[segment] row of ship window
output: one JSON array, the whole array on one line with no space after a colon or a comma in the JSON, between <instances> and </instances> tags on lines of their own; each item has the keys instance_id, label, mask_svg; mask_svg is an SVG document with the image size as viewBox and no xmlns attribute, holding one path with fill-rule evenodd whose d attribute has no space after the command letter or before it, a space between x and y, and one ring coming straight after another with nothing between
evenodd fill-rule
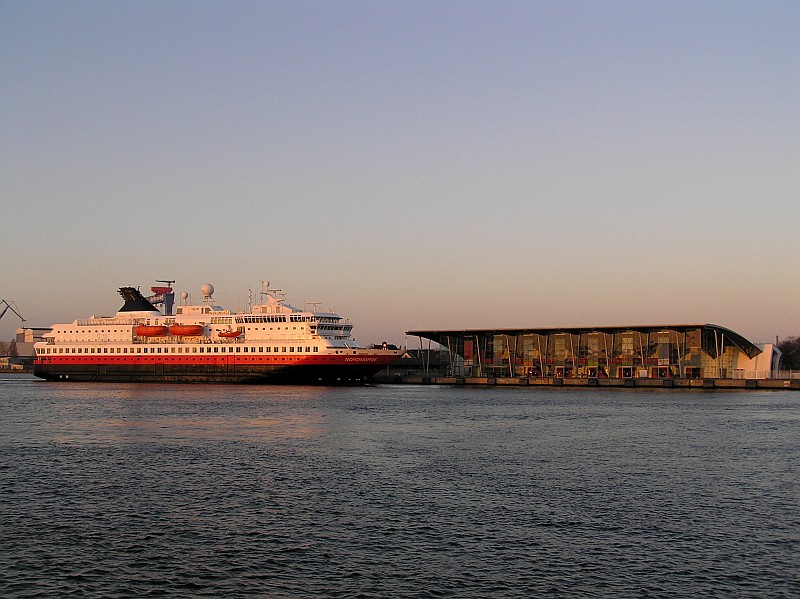
<instances>
[{"instance_id":1,"label":"row of ship window","mask_svg":"<svg viewBox=\"0 0 800 599\"><path fill-rule=\"evenodd\" d=\"M45 354L88 353L94 354L99 353L138 353L227 353L282 353L303 353L303 346L264 347L224 345L226 346L174 347L143 347L131 348L103 348L102 352L97 348L45 348ZM319 352L319 346L305 346L305 353Z\"/></svg>"},{"instance_id":2,"label":"row of ship window","mask_svg":"<svg viewBox=\"0 0 800 599\"><path fill-rule=\"evenodd\" d=\"M88 333L92 333L96 334L99 333L129 333L131 330L112 330L110 329L107 331L103 329L103 330L88 331ZM64 330L59 333L66 334L87 334L87 331L83 330Z\"/></svg>"},{"instance_id":3,"label":"row of ship window","mask_svg":"<svg viewBox=\"0 0 800 599\"><path fill-rule=\"evenodd\" d=\"M247 323L266 323L283 322L287 322L286 316L274 315L268 316L256 316L236 317L234 321L238 324Z\"/></svg>"},{"instance_id":4,"label":"row of ship window","mask_svg":"<svg viewBox=\"0 0 800 599\"><path fill-rule=\"evenodd\" d=\"M320 325L318 329L328 331L342 331L343 329L341 325L337 326L332 326ZM70 330L62 332L65 334L85 334L85 331L77 331ZM257 328L251 328L253 330L281 330L281 327L274 328L269 326L269 329L265 327L261 329ZM108 329L107 333L129 333L129 331L121 330L122 331ZM106 333L105 329L100 331L96 331L93 333ZM292 327L292 330L296 330L298 327ZM284 327L285 330L289 330L289 327ZM239 318L236 322L240 322ZM247 330L251 330L250 326Z\"/></svg>"}]
</instances>

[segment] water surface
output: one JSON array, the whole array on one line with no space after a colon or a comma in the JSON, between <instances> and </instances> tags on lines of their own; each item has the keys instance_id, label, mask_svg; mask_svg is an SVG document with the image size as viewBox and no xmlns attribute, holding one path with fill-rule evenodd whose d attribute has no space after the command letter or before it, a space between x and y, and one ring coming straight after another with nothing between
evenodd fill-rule
<instances>
[{"instance_id":1,"label":"water surface","mask_svg":"<svg viewBox=\"0 0 800 599\"><path fill-rule=\"evenodd\" d=\"M50 383L16 375L0 380L0 595L5 597L80 596L439 597L624 596L799 597L800 593L800 392L732 392L387 386L352 388Z\"/></svg>"}]
</instances>

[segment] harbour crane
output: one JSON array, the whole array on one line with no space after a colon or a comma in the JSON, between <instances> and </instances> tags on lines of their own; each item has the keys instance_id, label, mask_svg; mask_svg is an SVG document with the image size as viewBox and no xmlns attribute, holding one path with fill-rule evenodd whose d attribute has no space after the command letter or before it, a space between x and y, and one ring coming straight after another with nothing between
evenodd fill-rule
<instances>
[{"instance_id":1,"label":"harbour crane","mask_svg":"<svg viewBox=\"0 0 800 599\"><path fill-rule=\"evenodd\" d=\"M4 318L3 317L9 309L20 318L23 323L25 320L16 308L14 302L9 303L3 298L0 302L0 306L5 306L0 313L0 319Z\"/></svg>"}]
</instances>

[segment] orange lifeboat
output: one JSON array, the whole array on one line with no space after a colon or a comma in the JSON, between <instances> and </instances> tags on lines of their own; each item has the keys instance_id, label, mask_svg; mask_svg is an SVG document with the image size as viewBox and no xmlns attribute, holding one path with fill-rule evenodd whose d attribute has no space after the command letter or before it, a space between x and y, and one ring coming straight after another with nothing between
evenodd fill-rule
<instances>
[{"instance_id":1,"label":"orange lifeboat","mask_svg":"<svg viewBox=\"0 0 800 599\"><path fill-rule=\"evenodd\" d=\"M135 329L135 335L143 337L157 337L166 336L168 331L168 327L161 325L138 325Z\"/></svg>"},{"instance_id":2,"label":"orange lifeboat","mask_svg":"<svg viewBox=\"0 0 800 599\"><path fill-rule=\"evenodd\" d=\"M236 338L242 335L242 331L238 330L231 330L227 331L219 331L217 336L224 338L232 338L230 339Z\"/></svg>"},{"instance_id":3,"label":"orange lifeboat","mask_svg":"<svg viewBox=\"0 0 800 599\"><path fill-rule=\"evenodd\" d=\"M169 327L169 331L171 335L176 336L199 336L203 334L203 325L182 325L176 324Z\"/></svg>"}]
</instances>

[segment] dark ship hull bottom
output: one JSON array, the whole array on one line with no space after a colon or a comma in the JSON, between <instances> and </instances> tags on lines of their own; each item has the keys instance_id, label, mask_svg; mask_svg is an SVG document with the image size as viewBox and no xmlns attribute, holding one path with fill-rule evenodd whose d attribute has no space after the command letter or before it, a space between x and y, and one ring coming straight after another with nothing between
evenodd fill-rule
<instances>
[{"instance_id":1,"label":"dark ship hull bottom","mask_svg":"<svg viewBox=\"0 0 800 599\"><path fill-rule=\"evenodd\" d=\"M49 364L34 366L33 375L51 381L150 383L218 383L335 385L361 385L369 383L370 378L384 367L373 365L331 366L317 365L311 366L295 365L290 367L274 365L244 366L218 365L148 364L144 365Z\"/></svg>"}]
</instances>

